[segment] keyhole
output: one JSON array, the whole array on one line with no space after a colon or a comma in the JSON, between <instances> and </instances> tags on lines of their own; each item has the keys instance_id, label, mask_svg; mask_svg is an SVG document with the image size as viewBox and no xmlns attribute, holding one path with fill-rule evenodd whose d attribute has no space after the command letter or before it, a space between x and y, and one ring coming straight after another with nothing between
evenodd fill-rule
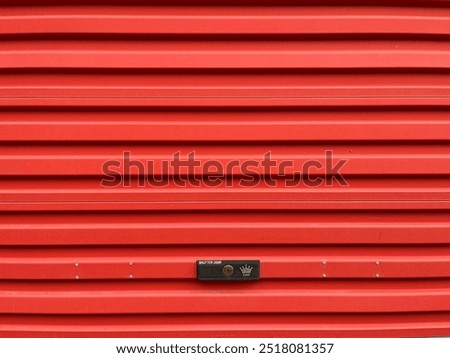
<instances>
[{"instance_id":1,"label":"keyhole","mask_svg":"<svg viewBox=\"0 0 450 358\"><path fill-rule=\"evenodd\" d=\"M233 266L229 265L225 265L223 268L223 274L226 276L231 276L233 274L234 270Z\"/></svg>"}]
</instances>

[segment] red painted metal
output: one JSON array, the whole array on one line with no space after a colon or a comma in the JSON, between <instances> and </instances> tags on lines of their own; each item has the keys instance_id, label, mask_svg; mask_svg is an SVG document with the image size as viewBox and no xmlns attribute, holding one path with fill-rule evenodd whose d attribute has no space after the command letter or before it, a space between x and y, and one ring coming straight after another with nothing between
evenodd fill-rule
<instances>
[{"instance_id":1,"label":"red painted metal","mask_svg":"<svg viewBox=\"0 0 450 358\"><path fill-rule=\"evenodd\" d=\"M77 0L73 6L59 6L51 1L0 3L0 268L0 336L133 337L243 337L356 336L373 337L450 336L450 1L383 1L362 3L319 1L315 7L303 1L228 2L216 7L201 1L140 4ZM172 177L166 187L139 187L136 175L127 187L101 188L102 164L107 160L120 160L126 150L137 160L156 159L156 174L165 174L159 163L180 151L184 156L194 151L201 164L213 158L224 164L237 159L260 160L269 150L275 160L291 160L298 165L307 160L322 160L326 150L333 150L334 160L349 160L341 170L349 186L286 187L279 168L272 169L276 185L239 186L239 177L232 178L231 185L180 187ZM262 280L254 282L197 282L195 261L199 259L260 259ZM313 174L324 176L320 168Z\"/></svg>"}]
</instances>

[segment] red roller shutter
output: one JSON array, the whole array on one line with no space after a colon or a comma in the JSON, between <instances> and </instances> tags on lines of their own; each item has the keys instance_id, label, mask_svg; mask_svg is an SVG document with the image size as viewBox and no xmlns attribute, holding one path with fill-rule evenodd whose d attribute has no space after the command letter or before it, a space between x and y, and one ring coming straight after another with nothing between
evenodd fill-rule
<instances>
[{"instance_id":1,"label":"red roller shutter","mask_svg":"<svg viewBox=\"0 0 450 358\"><path fill-rule=\"evenodd\" d=\"M5 3L0 10L0 336L59 336L75 337L146 336L247 336L450 336L450 9L448 1L362 2L323 2L244 1L212 6L214 2L129 3L75 1L73 6L59 6L47 1ZM348 184L286 186L281 168L273 168L274 185L240 186L236 174L228 185L183 186L170 174L168 186L140 186L135 170L128 186L101 187L105 160L121 160L128 151L134 160L169 159L177 152L184 158L194 152L201 164L213 159L222 166L233 160L259 160L269 151L275 160L323 161L325 152L333 152L333 163L347 161L340 172ZM259 281L207 282L196 280L196 260L261 260L261 277ZM326 179L326 172L317 170L314 179Z\"/></svg>"}]
</instances>

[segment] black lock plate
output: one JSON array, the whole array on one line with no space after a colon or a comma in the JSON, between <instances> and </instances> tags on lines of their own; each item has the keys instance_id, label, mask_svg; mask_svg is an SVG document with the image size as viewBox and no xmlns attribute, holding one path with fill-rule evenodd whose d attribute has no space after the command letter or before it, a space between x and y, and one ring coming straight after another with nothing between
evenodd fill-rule
<instances>
[{"instance_id":1,"label":"black lock plate","mask_svg":"<svg viewBox=\"0 0 450 358\"><path fill-rule=\"evenodd\" d=\"M197 280L222 280L226 281L247 280L258 280L260 276L260 260L197 260Z\"/></svg>"}]
</instances>

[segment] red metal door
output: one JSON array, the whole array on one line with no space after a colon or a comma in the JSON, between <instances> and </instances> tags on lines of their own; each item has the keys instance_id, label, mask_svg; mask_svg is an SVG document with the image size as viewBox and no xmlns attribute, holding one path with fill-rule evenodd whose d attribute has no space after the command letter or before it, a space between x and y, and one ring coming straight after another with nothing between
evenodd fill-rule
<instances>
[{"instance_id":1,"label":"red metal door","mask_svg":"<svg viewBox=\"0 0 450 358\"><path fill-rule=\"evenodd\" d=\"M450 336L450 71L450 10L448 1L378 2L374 5L317 3L249 2L219 6L181 1L149 6L119 6L115 2L59 6L44 1L0 7L0 336L283 336ZM271 167L270 174L260 168L248 177L265 179L254 185L242 185L242 168L226 169L228 181L217 184L212 179L215 167L205 176L205 166L168 175L161 163L178 154L185 161L192 152L200 164L227 165L234 160L259 162L269 152L273 161L316 164L309 180L288 186L285 180L299 178L291 168ZM241 282L197 282L195 261L236 259L261 261L261 280ZM126 152L131 158L130 180L113 187L100 184L106 177L105 162L124 165ZM140 165L150 159L158 162L155 180L168 179L167 185L138 185L149 169ZM345 161L339 171L347 184L323 181L331 176L325 166ZM188 174L201 178L199 185L182 185ZM331 163L326 164L326 153L332 153Z\"/></svg>"}]
</instances>

